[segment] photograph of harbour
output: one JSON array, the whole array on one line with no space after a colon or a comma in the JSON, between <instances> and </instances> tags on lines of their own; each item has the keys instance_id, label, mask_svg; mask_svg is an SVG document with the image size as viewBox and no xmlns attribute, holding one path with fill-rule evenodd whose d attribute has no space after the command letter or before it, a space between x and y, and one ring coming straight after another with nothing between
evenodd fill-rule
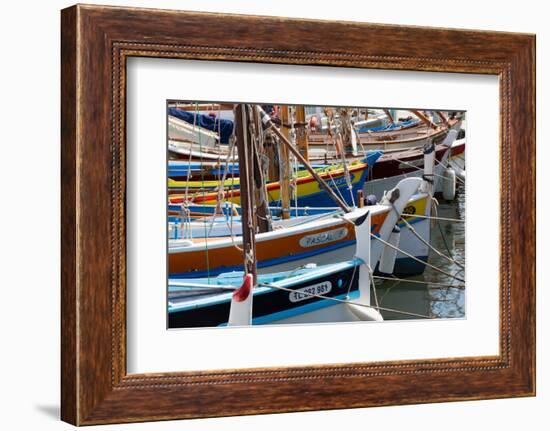
<instances>
[{"instance_id":1,"label":"photograph of harbour","mask_svg":"<svg viewBox=\"0 0 550 431\"><path fill-rule=\"evenodd\" d=\"M170 100L166 104L167 140L167 329L290 324L309 324L416 319L466 318L465 299L466 142L467 112L430 109L322 106Z\"/></svg>"}]
</instances>

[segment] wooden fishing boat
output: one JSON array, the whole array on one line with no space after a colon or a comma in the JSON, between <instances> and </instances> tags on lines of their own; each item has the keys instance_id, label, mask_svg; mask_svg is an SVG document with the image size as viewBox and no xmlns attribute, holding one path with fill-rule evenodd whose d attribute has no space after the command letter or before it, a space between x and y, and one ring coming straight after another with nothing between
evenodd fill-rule
<instances>
[{"instance_id":1,"label":"wooden fishing boat","mask_svg":"<svg viewBox=\"0 0 550 431\"><path fill-rule=\"evenodd\" d=\"M423 169L424 158L423 149L413 149L384 153L376 162L372 167L369 173L369 180L393 177L400 175L413 173ZM435 147L435 154L436 164L442 163L446 156L457 156L464 153L465 149L465 142L455 143L454 137L456 136L456 131L448 136L449 140L440 144Z\"/></svg>"},{"instance_id":2,"label":"wooden fishing boat","mask_svg":"<svg viewBox=\"0 0 550 431\"><path fill-rule=\"evenodd\" d=\"M192 205L186 207L186 223L182 222L182 208L177 206L172 209L172 215L177 216L178 224L173 221L169 224L169 239L198 238L208 236L216 237L231 236L239 236L242 232L239 212L241 207L231 204L222 207L214 205ZM395 152L381 156L377 161L369 174L369 179L363 187L364 196L374 195L379 198L388 190L393 188L403 179L409 177L422 177L424 170L424 152L414 149ZM337 207L291 207L291 219L279 219L280 207L270 207L270 212L273 222L274 229L280 229L330 217L341 212ZM445 176L447 161L453 153L457 156L464 154L465 146L465 140L455 141L456 131L451 131L443 144L439 145L435 148L434 185L434 193L441 193L443 189L443 183L448 180Z\"/></svg>"},{"instance_id":3,"label":"wooden fishing boat","mask_svg":"<svg viewBox=\"0 0 550 431\"><path fill-rule=\"evenodd\" d=\"M430 125L423 123L418 123L410 127L394 129L362 132L358 133L359 139L359 146L364 150L382 150L389 151L416 148L420 148L429 143L436 145L440 144L445 138L450 130L459 130L461 126L461 118L457 117L449 120L444 124ZM309 156L311 161L328 160L337 157L337 150L331 137L325 134L315 134L311 133L308 138L309 147Z\"/></svg>"},{"instance_id":4,"label":"wooden fishing boat","mask_svg":"<svg viewBox=\"0 0 550 431\"><path fill-rule=\"evenodd\" d=\"M261 272L285 271L311 262L313 255L318 264L330 263L344 259L351 259L355 249L355 237L354 230L349 228L350 224L363 213L360 207L343 215L335 215L282 229L256 234L256 243L257 265ZM170 278L192 278L217 275L227 271L242 270L241 237L210 237L169 241L168 254L168 265ZM399 189L401 209L395 204L391 205L388 200L393 190L387 193L380 203L369 207L371 213L373 234L378 234L385 221L395 218L393 225L398 222L398 217L393 208L410 215L407 220L423 238L429 240L430 230L428 219L411 217L416 214L426 216L430 216L430 194L423 192L417 193L420 185L423 181L419 178L408 178L400 182L396 189ZM402 242L400 248L417 259L413 259L403 254L398 254L394 273L401 274L421 273L428 256L428 248L411 233L406 225L398 223L402 230L401 234ZM375 240L373 247L381 247Z\"/></svg>"},{"instance_id":5,"label":"wooden fishing boat","mask_svg":"<svg viewBox=\"0 0 550 431\"><path fill-rule=\"evenodd\" d=\"M240 215L220 214L213 213L211 216L203 216L193 215L189 215L169 217L168 239L184 239L214 237L216 238L242 235L242 221ZM317 220L342 214L342 210L332 207L330 208L323 208L323 212L314 214L304 215L297 215L291 214L291 218L283 219L276 215L272 215L272 222L273 230L288 228ZM280 208L272 208L272 214L278 212L280 215ZM300 214L304 212L304 208L300 208Z\"/></svg>"},{"instance_id":6,"label":"wooden fishing boat","mask_svg":"<svg viewBox=\"0 0 550 431\"><path fill-rule=\"evenodd\" d=\"M388 124L382 125L375 127L365 127L360 123L355 123L354 125L358 133L366 133L386 131L393 131L402 130L419 125L420 121L421 120L415 119L410 118L406 120Z\"/></svg>"},{"instance_id":7,"label":"wooden fishing boat","mask_svg":"<svg viewBox=\"0 0 550 431\"><path fill-rule=\"evenodd\" d=\"M238 236L242 234L242 228L238 210L229 211L228 207L223 210L218 206L202 206L201 210L195 209L204 213L208 210L211 216L191 217L191 208L187 207L187 213L185 217L180 209L179 223L169 223L169 238L174 239L233 236ZM424 151L412 150L406 150L384 155L376 162L369 175L372 179L364 185L365 196L374 195L379 199L388 190L396 186L402 179L413 176L420 177L424 174ZM271 207L270 211L273 222L273 229L281 229L331 217L342 212L336 208L326 207L312 214L311 207L299 207L290 212L292 218L286 219L281 219L277 217L280 213L276 207ZM456 144L457 131L451 130L447 136L444 143L434 148L434 160L437 164L434 168L433 188L434 192L442 192L442 182L448 179L443 175L447 165L447 160L455 147L455 154L463 154L465 143ZM379 160L383 159L381 167L379 169Z\"/></svg>"},{"instance_id":8,"label":"wooden fishing boat","mask_svg":"<svg viewBox=\"0 0 550 431\"><path fill-rule=\"evenodd\" d=\"M199 179L192 180L188 179L177 180L170 177L168 179L168 194L174 194L186 190L193 195L198 191L209 190L230 189L240 189L240 181L238 175L238 164L235 168L234 164L232 171L236 171L237 176L231 175L223 181L216 179L206 179L207 175L203 175L203 172L199 172L195 177ZM319 173L325 172L330 170L335 171L342 168L342 166L328 166L324 165L319 167L315 168ZM311 175L304 169L297 171L297 178L303 178ZM226 168L222 168L217 171L221 174Z\"/></svg>"},{"instance_id":9,"label":"wooden fishing boat","mask_svg":"<svg viewBox=\"0 0 550 431\"><path fill-rule=\"evenodd\" d=\"M185 182L189 179L209 181L219 181L225 174L227 178L234 177L239 178L239 166L238 162L219 162L213 161L191 162L183 160L168 160L168 178L175 181ZM330 165L319 163L312 163L311 166L315 169L321 169L330 167ZM305 167L299 163L298 172L305 171Z\"/></svg>"},{"instance_id":10,"label":"wooden fishing boat","mask_svg":"<svg viewBox=\"0 0 550 431\"><path fill-rule=\"evenodd\" d=\"M346 169L340 165L318 170L318 175L351 206L356 200L357 191L361 190L367 178L369 169L383 153L379 152L370 152L365 159L350 164L347 169L349 177L346 173ZM311 174L304 173L295 180L296 188L296 197L292 198L293 206L331 206L333 202L325 190ZM240 189L235 188L222 192L206 192L186 195L182 194L170 194L169 199L169 204L180 204L186 201L199 204L210 205L215 205L219 202L231 202L240 205ZM280 204L281 198L281 182L273 182L266 185L268 203L272 205ZM178 187L185 187L185 182L181 182ZM231 185L233 180L229 178L227 185Z\"/></svg>"},{"instance_id":11,"label":"wooden fishing boat","mask_svg":"<svg viewBox=\"0 0 550 431\"><path fill-rule=\"evenodd\" d=\"M360 122L353 128L356 132L352 133L354 152L345 151L345 157L355 160L359 153L370 150L380 150L391 151L403 149L419 148L428 143L438 144L442 142L449 130L460 130L463 118L459 112L450 119L441 117L441 121L437 123L432 122L427 116L419 111L411 111L419 117L375 127L369 127ZM199 161L206 161L222 163L229 160L236 161L236 155L229 156L229 145L220 145L220 141L216 134L210 135L211 131L191 124L186 127L183 120L173 117L169 117L174 125L169 124L169 137L168 148L172 158ZM308 131L307 143L308 147L308 161L327 163L332 160L341 158L333 137L327 133L328 127L315 131ZM174 124L185 130L183 134L176 129ZM187 130L191 127L194 135L190 136ZM199 130L201 135L196 135Z\"/></svg>"},{"instance_id":12,"label":"wooden fishing boat","mask_svg":"<svg viewBox=\"0 0 550 431\"><path fill-rule=\"evenodd\" d=\"M206 180L215 180L220 178L225 174L231 176L238 176L239 172L238 167L238 163L220 163L213 161L193 162L182 160L168 160L168 171L167 175L169 179L180 181L184 181L190 178L200 178Z\"/></svg>"},{"instance_id":13,"label":"wooden fishing boat","mask_svg":"<svg viewBox=\"0 0 550 431\"><path fill-rule=\"evenodd\" d=\"M194 125L170 115L168 117L168 135L171 140L177 142L186 142L191 143L208 148L214 148L219 141L219 134L196 125Z\"/></svg>"},{"instance_id":14,"label":"wooden fishing boat","mask_svg":"<svg viewBox=\"0 0 550 431\"><path fill-rule=\"evenodd\" d=\"M228 160L228 151L226 145L218 147L214 145L210 146L203 145L202 143L196 143L188 141L180 141L173 139L168 139L168 148L171 158L189 160L200 161L205 160L222 162Z\"/></svg>"},{"instance_id":15,"label":"wooden fishing boat","mask_svg":"<svg viewBox=\"0 0 550 431\"><path fill-rule=\"evenodd\" d=\"M403 178L414 176L421 177L423 174L424 154L422 149L411 149L405 150L390 152L381 156L370 170L368 179L363 188L365 196L372 195L377 197L381 197L385 191L391 189ZM465 141L457 142L456 138L457 134L456 130L451 130L443 142L435 147L434 186L434 193L441 193L446 180L445 171L449 160L453 157L459 157L463 155L465 151Z\"/></svg>"},{"instance_id":16,"label":"wooden fishing boat","mask_svg":"<svg viewBox=\"0 0 550 431\"><path fill-rule=\"evenodd\" d=\"M252 288L252 276L247 276L242 272L223 273L214 278L203 278L180 280L170 279L168 289L168 328L227 326L232 325L267 324L307 313L310 317L315 311L336 305L334 300L344 300L350 304L348 312L363 320L383 320L379 312L370 306L370 297L372 266L379 258L380 251L371 256L370 243L370 208L364 208L361 215L355 220L353 229L360 240L357 244L355 256L350 260L320 266L312 264L290 271L258 275L257 287ZM391 232L390 219L388 224L382 228L382 237L387 240ZM244 277L243 286L238 287Z\"/></svg>"},{"instance_id":17,"label":"wooden fishing boat","mask_svg":"<svg viewBox=\"0 0 550 431\"><path fill-rule=\"evenodd\" d=\"M258 276L259 287L253 290L253 307L252 324L265 324L273 321L333 305L331 299L319 299L307 295L307 292L315 292L329 298L354 300L358 298L359 277L355 275L359 261L353 260L336 264L320 266L312 266L294 271L289 271L270 274L262 274ZM168 288L168 328L226 326L228 321L232 296L237 289L244 276L244 272L223 273L217 277L208 279L170 280ZM270 286L261 286L266 283Z\"/></svg>"},{"instance_id":18,"label":"wooden fishing boat","mask_svg":"<svg viewBox=\"0 0 550 431\"><path fill-rule=\"evenodd\" d=\"M168 107L168 147L170 159L183 159L187 161L194 160L227 161L229 154L228 142L234 128L232 120L224 119L219 116L197 111L189 106L184 108L174 107Z\"/></svg>"}]
</instances>

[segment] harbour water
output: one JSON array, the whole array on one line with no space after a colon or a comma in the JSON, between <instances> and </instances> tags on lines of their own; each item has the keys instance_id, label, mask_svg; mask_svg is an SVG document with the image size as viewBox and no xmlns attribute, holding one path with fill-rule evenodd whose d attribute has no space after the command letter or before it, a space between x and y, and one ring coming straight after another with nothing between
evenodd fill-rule
<instances>
[{"instance_id":1,"label":"harbour water","mask_svg":"<svg viewBox=\"0 0 550 431\"><path fill-rule=\"evenodd\" d=\"M420 281L445 284L450 285L445 287L432 284L420 284L406 281L400 282L386 280L376 283L376 293L380 308L387 308L420 315L432 318L465 318L465 300L466 290L462 282L447 276L427 267L422 275L408 278L412 281ZM465 266L465 224L460 222L438 221L431 227L431 244L439 251L454 258L461 265ZM438 209L438 217L465 220L465 188L461 184L457 189L457 195L455 201L447 202L440 198ZM429 263L442 270L464 279L464 271L461 267L430 251ZM420 317L383 310L381 312L385 320L417 319Z\"/></svg>"}]
</instances>

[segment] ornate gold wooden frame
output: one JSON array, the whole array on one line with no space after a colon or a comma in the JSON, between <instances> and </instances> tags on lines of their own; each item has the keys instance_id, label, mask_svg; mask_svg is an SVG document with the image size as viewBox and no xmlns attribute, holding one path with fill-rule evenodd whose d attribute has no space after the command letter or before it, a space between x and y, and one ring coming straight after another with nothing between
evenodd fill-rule
<instances>
[{"instance_id":1,"label":"ornate gold wooden frame","mask_svg":"<svg viewBox=\"0 0 550 431\"><path fill-rule=\"evenodd\" d=\"M263 17L78 5L62 11L62 372L62 419L74 425L328 409L534 395L535 388L535 39L534 35ZM125 136L126 58L136 56L368 68L491 74L500 76L501 144L500 355L492 357L466 357L416 361L340 364L336 365L130 375L126 374L125 328Z\"/></svg>"}]
</instances>

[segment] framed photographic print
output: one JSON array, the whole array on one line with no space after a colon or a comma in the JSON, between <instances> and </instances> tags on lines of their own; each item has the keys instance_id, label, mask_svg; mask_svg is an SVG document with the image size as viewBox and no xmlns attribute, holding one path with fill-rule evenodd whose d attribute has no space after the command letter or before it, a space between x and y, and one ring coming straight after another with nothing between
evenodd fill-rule
<instances>
[{"instance_id":1,"label":"framed photographic print","mask_svg":"<svg viewBox=\"0 0 550 431\"><path fill-rule=\"evenodd\" d=\"M62 420L79 425L329 409L535 395L535 147L534 100L535 40L534 35L80 5L62 10Z\"/></svg>"}]
</instances>

